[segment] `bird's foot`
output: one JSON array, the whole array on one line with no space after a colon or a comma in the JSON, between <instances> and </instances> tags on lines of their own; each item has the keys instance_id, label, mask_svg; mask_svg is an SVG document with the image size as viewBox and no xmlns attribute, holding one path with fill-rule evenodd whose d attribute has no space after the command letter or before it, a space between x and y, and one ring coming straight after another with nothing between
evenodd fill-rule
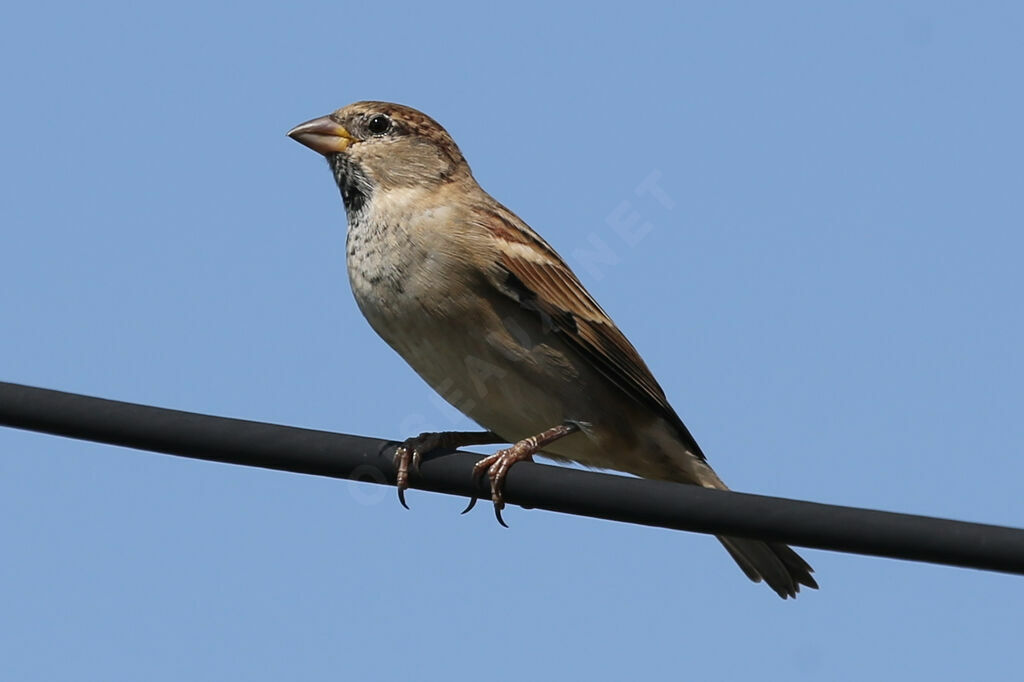
<instances>
[{"instance_id":1,"label":"bird's foot","mask_svg":"<svg viewBox=\"0 0 1024 682\"><path fill-rule=\"evenodd\" d=\"M479 481L486 474L490 480L491 496L494 507L495 515L500 525L508 527L504 521L501 513L505 506L503 491L505 479L512 465L520 461L532 461L535 451L528 439L518 442L510 447L499 451L480 460L475 466L473 472L473 481ZM467 508L463 513L468 512L475 504L476 500L474 496Z\"/></svg>"},{"instance_id":2,"label":"bird's foot","mask_svg":"<svg viewBox=\"0 0 1024 682\"><path fill-rule=\"evenodd\" d=\"M441 445L441 433L424 432L417 436L406 439L394 452L394 461L397 471L396 480L399 500L403 507L410 509L405 499L405 491L409 486L409 475L410 469L418 471L424 454L436 449Z\"/></svg>"},{"instance_id":3,"label":"bird's foot","mask_svg":"<svg viewBox=\"0 0 1024 682\"><path fill-rule=\"evenodd\" d=\"M502 517L502 511L505 506L503 490L505 479L511 467L519 461L533 461L533 456L546 446L555 441L578 430L578 426L571 422L548 429L537 435L521 440L510 446L480 460L473 468L473 480L478 482L485 474L490 478L491 496L494 507L495 515L500 525L508 527ZM475 495L462 513L465 514L475 506L477 499Z\"/></svg>"},{"instance_id":4,"label":"bird's foot","mask_svg":"<svg viewBox=\"0 0 1024 682\"><path fill-rule=\"evenodd\" d=\"M394 463L397 469L396 480L399 501L405 508L410 509L405 499L405 492L409 487L410 470L418 472L424 455L441 448L452 449L469 445L490 444L503 442L494 432L425 432L406 440L394 451Z\"/></svg>"}]
</instances>

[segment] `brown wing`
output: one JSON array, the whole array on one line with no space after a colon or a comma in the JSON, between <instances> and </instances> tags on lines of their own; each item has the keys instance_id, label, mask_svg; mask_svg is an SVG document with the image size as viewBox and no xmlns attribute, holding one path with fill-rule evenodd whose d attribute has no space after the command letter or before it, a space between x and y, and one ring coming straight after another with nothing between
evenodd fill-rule
<instances>
[{"instance_id":1,"label":"brown wing","mask_svg":"<svg viewBox=\"0 0 1024 682\"><path fill-rule=\"evenodd\" d=\"M631 398L647 406L675 427L684 443L690 451L703 459L704 455L692 435L668 402L664 392L634 347L587 291L577 277L551 246L507 209L500 207L489 214L487 227L496 237L511 243L514 247L503 251L498 263L497 288L529 310L536 311L548 326L558 333L609 380Z\"/></svg>"}]
</instances>

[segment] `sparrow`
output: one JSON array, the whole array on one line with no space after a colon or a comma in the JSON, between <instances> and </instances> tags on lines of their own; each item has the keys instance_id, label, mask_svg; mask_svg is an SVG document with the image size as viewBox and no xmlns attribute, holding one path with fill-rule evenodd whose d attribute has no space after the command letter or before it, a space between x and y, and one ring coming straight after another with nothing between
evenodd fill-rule
<instances>
[{"instance_id":1,"label":"sparrow","mask_svg":"<svg viewBox=\"0 0 1024 682\"><path fill-rule=\"evenodd\" d=\"M424 433L405 441L395 452L401 504L411 473L430 450L493 443L513 444L480 461L473 476L489 476L495 511L502 525L503 483L511 466L535 455L662 480L726 490L640 355L556 251L528 225L479 186L458 146L442 126L419 110L392 103L363 100L294 127L287 135L325 157L342 197L347 219L346 261L349 279L358 307L373 329L439 394L487 431ZM764 581L782 598L795 597L801 586L817 588L810 565L785 544L741 538L718 538L751 581Z\"/></svg>"}]
</instances>

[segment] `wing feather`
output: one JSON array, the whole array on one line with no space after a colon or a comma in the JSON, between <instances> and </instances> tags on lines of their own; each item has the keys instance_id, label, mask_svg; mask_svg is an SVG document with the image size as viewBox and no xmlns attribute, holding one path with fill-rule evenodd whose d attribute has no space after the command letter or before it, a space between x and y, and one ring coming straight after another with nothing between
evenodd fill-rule
<instances>
[{"instance_id":1,"label":"wing feather","mask_svg":"<svg viewBox=\"0 0 1024 682\"><path fill-rule=\"evenodd\" d=\"M634 347L587 291L573 272L551 246L512 213L506 209L492 211L485 225L496 238L516 244L516 248L502 249L498 258L495 285L503 293L517 300L522 306L539 314L545 324L558 333L605 377L631 398L647 406L675 427L684 443L694 454L704 459L703 453L685 425L670 405L662 389Z\"/></svg>"}]
</instances>

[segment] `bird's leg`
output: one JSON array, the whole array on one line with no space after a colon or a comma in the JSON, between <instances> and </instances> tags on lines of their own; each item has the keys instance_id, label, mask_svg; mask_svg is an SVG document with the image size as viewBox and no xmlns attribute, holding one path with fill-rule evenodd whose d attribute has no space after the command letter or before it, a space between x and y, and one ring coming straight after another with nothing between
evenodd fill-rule
<instances>
[{"instance_id":1,"label":"bird's leg","mask_svg":"<svg viewBox=\"0 0 1024 682\"><path fill-rule=\"evenodd\" d=\"M394 461L397 471L397 485L399 501L408 510L404 492L409 488L409 478L410 466L415 472L419 470L423 455L437 449L455 449L466 446L507 442L491 431L484 432L425 432L406 440L395 450Z\"/></svg>"},{"instance_id":2,"label":"bird's leg","mask_svg":"<svg viewBox=\"0 0 1024 682\"><path fill-rule=\"evenodd\" d=\"M473 480L478 480L486 473L490 479L492 499L497 520L503 526L508 527L502 517L501 512L505 505L503 494L504 481L512 465L520 461L533 461L533 455L552 443L579 430L579 426L574 423L566 423L546 430L538 434L519 441L512 445L480 460L475 466L473 472ZM477 497L474 497L462 513L468 512L475 505Z\"/></svg>"}]
</instances>

